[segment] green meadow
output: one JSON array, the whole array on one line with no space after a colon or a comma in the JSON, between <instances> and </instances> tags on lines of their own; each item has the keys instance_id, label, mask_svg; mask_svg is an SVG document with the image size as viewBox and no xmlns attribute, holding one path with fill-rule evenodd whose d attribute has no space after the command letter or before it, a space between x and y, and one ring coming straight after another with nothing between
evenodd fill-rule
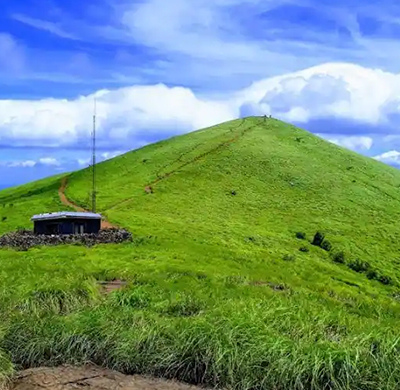
<instances>
[{"instance_id":1,"label":"green meadow","mask_svg":"<svg viewBox=\"0 0 400 390\"><path fill-rule=\"evenodd\" d=\"M6 381L20 368L91 362L130 374L146 374L214 387L233 389L396 389L400 381L400 171L327 142L305 131L274 119L251 117L229 122L153 144L99 164L97 168L98 211L112 223L133 232L133 242L118 245L38 247L27 250L0 248L0 380ZM91 169L86 169L6 190L0 191L0 234L22 228L32 228L30 217L36 213L65 210L57 195L63 176L68 176L67 197L85 208L90 208ZM98 281L125 279L127 287L106 294L102 293ZM325 238L320 245L312 245L316 232L321 232Z\"/></svg>"}]
</instances>

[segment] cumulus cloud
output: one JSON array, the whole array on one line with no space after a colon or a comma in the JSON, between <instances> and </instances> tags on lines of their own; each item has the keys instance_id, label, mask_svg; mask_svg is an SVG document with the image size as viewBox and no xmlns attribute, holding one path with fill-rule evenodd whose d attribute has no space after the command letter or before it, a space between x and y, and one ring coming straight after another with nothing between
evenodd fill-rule
<instances>
[{"instance_id":1,"label":"cumulus cloud","mask_svg":"<svg viewBox=\"0 0 400 390\"><path fill-rule=\"evenodd\" d=\"M88 142L92 128L93 100L97 98L97 120L99 140L107 144L124 144L128 141L141 141L137 138L153 134L159 137L170 134L172 129L175 134L197 129L234 118L236 113L229 105L223 102L203 100L197 97L190 89L179 87L170 88L161 84L151 86L135 86L111 90L101 90L92 95L78 98L74 100L65 100L47 99L32 101L20 101L4 100L0 101L0 140L1 144L24 145L64 146L75 144L81 141Z\"/></svg>"},{"instance_id":2,"label":"cumulus cloud","mask_svg":"<svg viewBox=\"0 0 400 390\"><path fill-rule=\"evenodd\" d=\"M90 158L85 158L87 159L82 158L78 158L76 161L77 163L80 167L84 167L90 165Z\"/></svg>"},{"instance_id":3,"label":"cumulus cloud","mask_svg":"<svg viewBox=\"0 0 400 390\"><path fill-rule=\"evenodd\" d=\"M100 154L97 158L98 161L104 161L110 159L111 159L120 155L126 153L126 151L107 151L109 152L104 152ZM91 159L89 158L78 158L77 160L76 158L76 163L81 167L89 166L91 163Z\"/></svg>"},{"instance_id":4,"label":"cumulus cloud","mask_svg":"<svg viewBox=\"0 0 400 390\"><path fill-rule=\"evenodd\" d=\"M400 152L395 150L393 150L381 154L374 157L376 160L383 162L387 164L396 166L400 166Z\"/></svg>"},{"instance_id":5,"label":"cumulus cloud","mask_svg":"<svg viewBox=\"0 0 400 390\"><path fill-rule=\"evenodd\" d=\"M59 166L60 164L60 162L56 159L52 157L43 157L45 158L40 158L38 161L39 164L53 166Z\"/></svg>"},{"instance_id":6,"label":"cumulus cloud","mask_svg":"<svg viewBox=\"0 0 400 390\"><path fill-rule=\"evenodd\" d=\"M105 152L101 154L101 158L104 160L106 160L114 158L127 152L121 151L114 151L112 152Z\"/></svg>"},{"instance_id":7,"label":"cumulus cloud","mask_svg":"<svg viewBox=\"0 0 400 390\"><path fill-rule=\"evenodd\" d=\"M37 164L36 161L30 160L27 160L23 161L15 161L7 163L6 162L6 166L11 167L9 168L22 167L33 167Z\"/></svg>"},{"instance_id":8,"label":"cumulus cloud","mask_svg":"<svg viewBox=\"0 0 400 390\"><path fill-rule=\"evenodd\" d=\"M4 162L1 164L11 168L32 168L38 166L43 166L58 167L62 164L56 159L52 157L42 157L44 158L40 158L37 160L23 160Z\"/></svg>"},{"instance_id":9,"label":"cumulus cloud","mask_svg":"<svg viewBox=\"0 0 400 390\"><path fill-rule=\"evenodd\" d=\"M351 136L349 137L348 137L327 138L327 140L337 145L356 151L363 151L370 150L373 144L373 140L371 137L361 136Z\"/></svg>"},{"instance_id":10,"label":"cumulus cloud","mask_svg":"<svg viewBox=\"0 0 400 390\"><path fill-rule=\"evenodd\" d=\"M30 101L0 100L0 144L16 146L35 146L72 147L76 145L90 145L90 135L92 128L93 100L97 100L97 130L99 146L116 150L137 147L169 136L191 131L243 116L268 114L302 126L329 139L346 147L357 150L370 150L373 144L373 135L378 133L386 139L400 135L397 125L400 119L400 75L343 63L330 63L289 74L262 80L232 95L217 99L197 96L190 88L171 87L161 84L146 86L134 86L110 90L101 90L91 95L79 97L73 100L49 99ZM79 165L87 165L82 158Z\"/></svg>"},{"instance_id":11,"label":"cumulus cloud","mask_svg":"<svg viewBox=\"0 0 400 390\"><path fill-rule=\"evenodd\" d=\"M311 120L328 118L343 119L374 125L382 124L391 126L394 121L399 119L400 108L400 74L394 74L374 69L364 68L358 65L339 63L329 63L286 75L259 81L237 94L236 101L246 100L241 106L242 113L270 113L283 119L300 123L306 123Z\"/></svg>"}]
</instances>

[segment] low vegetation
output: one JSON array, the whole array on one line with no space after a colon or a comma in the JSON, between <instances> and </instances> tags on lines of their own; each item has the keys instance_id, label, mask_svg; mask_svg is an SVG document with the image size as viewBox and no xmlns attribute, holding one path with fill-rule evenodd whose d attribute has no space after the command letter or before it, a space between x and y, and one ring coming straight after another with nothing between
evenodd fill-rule
<instances>
[{"instance_id":1,"label":"low vegetation","mask_svg":"<svg viewBox=\"0 0 400 390\"><path fill-rule=\"evenodd\" d=\"M6 380L17 368L43 365L78 364L89 361L130 373L139 373L178 379L187 382L236 389L340 389L394 389L400 381L399 318L399 227L393 223L400 215L400 171L331 144L306 132L273 119L248 118L227 123L155 144L98 165L98 209L113 223L130 231L136 239L131 242L90 246L34 247L24 251L7 248L0 249L0 379ZM0 214L8 217L0 223L0 234L23 228L31 229L29 218L35 213L63 210L56 193L62 177L55 177L0 192ZM90 170L68 174L67 196L78 204L89 205ZM126 281L121 289L110 291L103 288L105 282L113 280Z\"/></svg>"}]
</instances>

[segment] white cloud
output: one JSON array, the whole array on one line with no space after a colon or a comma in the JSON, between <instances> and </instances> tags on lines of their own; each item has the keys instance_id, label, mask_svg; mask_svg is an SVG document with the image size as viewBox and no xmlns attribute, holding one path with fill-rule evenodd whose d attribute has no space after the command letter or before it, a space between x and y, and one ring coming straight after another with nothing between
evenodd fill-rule
<instances>
[{"instance_id":1,"label":"white cloud","mask_svg":"<svg viewBox=\"0 0 400 390\"><path fill-rule=\"evenodd\" d=\"M76 160L79 166L83 167L85 166L89 166L90 164L90 159L88 158L85 159L79 158Z\"/></svg>"},{"instance_id":2,"label":"white cloud","mask_svg":"<svg viewBox=\"0 0 400 390\"><path fill-rule=\"evenodd\" d=\"M63 38L75 39L75 36L69 32L66 32L61 26L56 23L44 20L32 18L32 17L21 14L15 14L11 16L15 20L25 24L32 27L46 31L59 36Z\"/></svg>"},{"instance_id":3,"label":"white cloud","mask_svg":"<svg viewBox=\"0 0 400 390\"><path fill-rule=\"evenodd\" d=\"M40 158L38 161L39 164L51 166L60 166L60 162L56 159L51 157L43 157L45 158Z\"/></svg>"},{"instance_id":4,"label":"white cloud","mask_svg":"<svg viewBox=\"0 0 400 390\"><path fill-rule=\"evenodd\" d=\"M0 100L0 143L14 145L72 146L81 143L89 144L92 124L93 98L97 99L98 140L105 147L123 148L141 145L175 134L187 132L236 118L240 116L270 114L284 120L306 124L321 119L349 121L347 129L342 122L339 132L326 123L314 132L335 134L329 138L349 148L367 150L372 147L372 135L368 135L368 131L380 132L387 137L400 135L397 125L400 119L400 75L343 63L330 63L289 74L262 80L224 99L200 98L187 88L179 87L168 87L162 84L147 86L134 86L111 90L101 90L92 95L80 97L74 100L48 99L30 101L16 100ZM351 134L357 124L359 135ZM87 164L82 160L81 165Z\"/></svg>"},{"instance_id":5,"label":"white cloud","mask_svg":"<svg viewBox=\"0 0 400 390\"><path fill-rule=\"evenodd\" d=\"M3 163L3 165L5 165L11 168L18 168L16 167L25 168L30 168L38 166L47 166L58 167L62 164L56 159L51 157L42 157L44 158L40 158L37 160L24 160L14 161Z\"/></svg>"},{"instance_id":6,"label":"white cloud","mask_svg":"<svg viewBox=\"0 0 400 390\"><path fill-rule=\"evenodd\" d=\"M374 159L391 165L400 166L400 152L395 150L390 151L386 152L374 157Z\"/></svg>"},{"instance_id":7,"label":"white cloud","mask_svg":"<svg viewBox=\"0 0 400 390\"><path fill-rule=\"evenodd\" d=\"M150 86L134 86L111 91L105 90L96 92L98 117L97 118L99 139L105 139L123 143L141 133L145 131L148 135L152 133L159 137L165 134L170 134L171 130L181 133L207 126L234 118L237 112L224 102L208 101L197 98L190 89L179 87L170 88L161 84ZM13 100L0 100L0 142L13 144L64 145L71 145L81 140L88 140L92 129L93 95L70 101L66 100L46 99L34 101Z\"/></svg>"},{"instance_id":8,"label":"white cloud","mask_svg":"<svg viewBox=\"0 0 400 390\"><path fill-rule=\"evenodd\" d=\"M115 151L113 152L105 152L101 154L101 156L102 160L106 160L114 158L127 152L121 151Z\"/></svg>"},{"instance_id":9,"label":"white cloud","mask_svg":"<svg viewBox=\"0 0 400 390\"><path fill-rule=\"evenodd\" d=\"M373 140L371 137L361 136L351 136L349 137L348 137L327 138L327 140L337 145L342 146L355 151L365 151L370 150L373 144Z\"/></svg>"},{"instance_id":10,"label":"white cloud","mask_svg":"<svg viewBox=\"0 0 400 390\"><path fill-rule=\"evenodd\" d=\"M97 158L98 161L102 161L106 160L111 159L120 155L126 153L126 151L107 151L109 152L104 152L100 154ZM75 160L77 164L81 167L86 167L91 165L91 159L89 158L79 158Z\"/></svg>"},{"instance_id":11,"label":"white cloud","mask_svg":"<svg viewBox=\"0 0 400 390\"><path fill-rule=\"evenodd\" d=\"M100 58L92 53L83 54L65 50L65 45L49 50L36 47L27 48L28 68L19 79L52 80L75 84L76 92L82 83L94 85L126 84L126 80L133 82L147 83L160 81L176 85L193 85L198 89L217 92L238 89L259 78L288 72L326 62L338 60L372 66L378 66L397 71L396 65L400 60L400 52L396 38L387 33L397 25L395 8L390 9L388 3L383 6L355 3L348 7L344 2L318 3L318 10L310 0L170 0L166 8L164 0L127 0L101 3L94 12L90 5L82 8L85 18L80 20L62 6L42 12L39 19L23 13L11 15L14 19L29 26L55 35L60 39L75 39L91 43L95 47L100 43L114 46L116 55L106 55ZM363 34L361 21L366 19L375 22L377 27L372 34ZM135 49L138 44L151 54L145 58L145 66L141 66ZM299 14L310 16L298 23ZM75 65L68 60L76 55Z\"/></svg>"},{"instance_id":12,"label":"white cloud","mask_svg":"<svg viewBox=\"0 0 400 390\"><path fill-rule=\"evenodd\" d=\"M329 117L344 118L375 124L387 121L390 114L400 113L400 74L394 74L380 70L365 68L354 64L336 63L328 63L290 74L259 81L237 94L236 99L237 103L244 100L247 104L244 109L268 113L273 113L284 119L293 121L306 122L313 118Z\"/></svg>"},{"instance_id":13,"label":"white cloud","mask_svg":"<svg viewBox=\"0 0 400 390\"><path fill-rule=\"evenodd\" d=\"M9 34L0 32L0 71L5 72L11 75L16 74L24 70L26 63L25 52L23 47Z\"/></svg>"},{"instance_id":14,"label":"white cloud","mask_svg":"<svg viewBox=\"0 0 400 390\"><path fill-rule=\"evenodd\" d=\"M6 164L7 166L12 168L17 167L24 167L22 168L29 167L34 167L37 163L36 161L30 160L27 160L23 161L18 161L10 162Z\"/></svg>"},{"instance_id":15,"label":"white cloud","mask_svg":"<svg viewBox=\"0 0 400 390\"><path fill-rule=\"evenodd\" d=\"M166 8L164 0L142 0L138 2L124 2L122 6L116 6L118 21L111 29L107 29L104 36L115 36L117 29L122 40L148 46L167 56L169 62L175 64L163 78L163 80L178 68L178 79L187 81L190 74L190 82L201 80L201 86L209 85L210 80L226 89L233 84L238 85L241 80L252 81L258 78L289 72L314 65L338 60L372 66L383 66L387 69L397 69L394 65L400 61L400 52L396 49L398 44L395 37L385 35L379 27L371 34L363 34L360 20L366 20L379 26L391 17L393 20L393 11L388 11L388 7L354 2L350 8L342 2L319 2L317 9L315 3L307 0L217 0L213 1L195 0L170 0ZM298 23L299 18L303 18L302 23Z\"/></svg>"}]
</instances>

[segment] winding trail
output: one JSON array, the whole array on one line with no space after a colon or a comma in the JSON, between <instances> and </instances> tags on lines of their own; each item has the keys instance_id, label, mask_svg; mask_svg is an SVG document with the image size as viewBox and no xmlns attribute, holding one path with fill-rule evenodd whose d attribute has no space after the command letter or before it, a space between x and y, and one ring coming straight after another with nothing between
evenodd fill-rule
<instances>
[{"instance_id":1,"label":"winding trail","mask_svg":"<svg viewBox=\"0 0 400 390\"><path fill-rule=\"evenodd\" d=\"M171 176L178 172L183 168L194 163L205 157L218 151L234 143L243 136L247 133L259 125L257 124L246 128L231 138L219 144L215 147L207 151L202 153L186 162L182 163L179 167L161 175L159 173L157 179L149 183L145 187L145 192L149 193L153 193L153 187L163 180L167 179ZM110 207L106 208L109 210L131 201L135 197L129 197L118 202ZM240 128L245 124L246 118L243 118L237 126L231 128L229 132L236 130ZM182 157L188 153L187 151L171 164L181 161ZM197 145L190 150L191 152L200 145ZM168 166L164 166L165 169Z\"/></svg>"},{"instance_id":2,"label":"winding trail","mask_svg":"<svg viewBox=\"0 0 400 390\"><path fill-rule=\"evenodd\" d=\"M61 181L60 188L59 186L58 193L59 197L62 204L71 208L78 212L89 212L89 210L87 210L78 205L66 197L65 191L67 187L68 182L68 178L67 177L63 177ZM118 227L103 219L101 221L101 229L109 229L116 228Z\"/></svg>"}]
</instances>

